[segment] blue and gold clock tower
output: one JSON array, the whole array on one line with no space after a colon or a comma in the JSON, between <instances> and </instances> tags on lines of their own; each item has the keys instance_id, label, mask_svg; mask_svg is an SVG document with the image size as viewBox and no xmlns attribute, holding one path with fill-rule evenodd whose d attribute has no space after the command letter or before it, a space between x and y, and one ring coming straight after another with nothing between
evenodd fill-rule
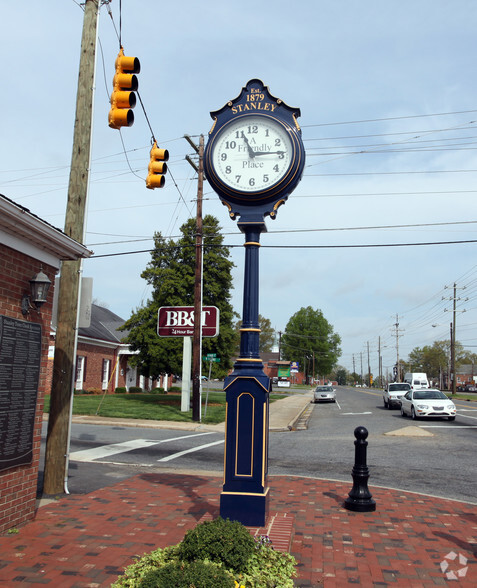
<instances>
[{"instance_id":1,"label":"blue and gold clock tower","mask_svg":"<svg viewBox=\"0 0 477 588\"><path fill-rule=\"evenodd\" d=\"M264 372L259 352L259 259L260 237L266 230L264 219L267 215L275 220L279 206L284 204L301 179L305 162L305 152L297 119L300 115L300 109L291 107L272 95L260 79L251 79L237 97L218 110L210 113L214 121L204 155L204 170L207 179L245 236L245 267L240 352L232 374L226 378L224 388L226 392L226 433L224 463L224 482L220 502L221 517L237 520L248 526L265 526L268 509L268 444L270 379Z\"/></svg>"}]
</instances>

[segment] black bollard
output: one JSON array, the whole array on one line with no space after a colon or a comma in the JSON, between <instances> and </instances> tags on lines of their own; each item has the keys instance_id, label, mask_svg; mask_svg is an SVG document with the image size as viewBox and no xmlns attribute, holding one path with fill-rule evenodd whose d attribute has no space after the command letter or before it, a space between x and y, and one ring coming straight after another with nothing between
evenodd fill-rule
<instances>
[{"instance_id":1,"label":"black bollard","mask_svg":"<svg viewBox=\"0 0 477 588\"><path fill-rule=\"evenodd\" d=\"M354 431L355 439L355 463L352 471L353 485L348 497L345 501L344 505L346 509L357 512L371 512L376 510L376 503L373 499L368 487L369 471L367 465L367 442L368 432L365 427L359 426Z\"/></svg>"}]
</instances>

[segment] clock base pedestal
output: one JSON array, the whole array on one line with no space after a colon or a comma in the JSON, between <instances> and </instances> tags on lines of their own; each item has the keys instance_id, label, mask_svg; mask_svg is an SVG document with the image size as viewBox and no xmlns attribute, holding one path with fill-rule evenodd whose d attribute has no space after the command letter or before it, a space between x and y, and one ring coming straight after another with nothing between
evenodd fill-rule
<instances>
[{"instance_id":1,"label":"clock base pedestal","mask_svg":"<svg viewBox=\"0 0 477 588\"><path fill-rule=\"evenodd\" d=\"M225 519L240 521L243 525L251 527L265 527L268 516L269 508L269 489L268 486L263 494L232 493L222 492L220 499L220 516Z\"/></svg>"},{"instance_id":2,"label":"clock base pedestal","mask_svg":"<svg viewBox=\"0 0 477 588\"><path fill-rule=\"evenodd\" d=\"M248 370L243 361L238 360L234 373L226 379L225 384L227 410L224 467L224 484L220 499L220 516L225 519L237 520L246 526L264 527L268 512L268 488L267 484L268 464L269 398L270 380L257 365Z\"/></svg>"}]
</instances>

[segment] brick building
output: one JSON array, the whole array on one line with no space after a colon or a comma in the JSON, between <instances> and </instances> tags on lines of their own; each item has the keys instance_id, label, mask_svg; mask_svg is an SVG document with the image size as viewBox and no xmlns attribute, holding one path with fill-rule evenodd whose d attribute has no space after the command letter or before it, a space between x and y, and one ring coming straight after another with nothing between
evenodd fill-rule
<instances>
[{"instance_id":1,"label":"brick building","mask_svg":"<svg viewBox=\"0 0 477 588\"><path fill-rule=\"evenodd\" d=\"M89 256L90 252L83 246L13 201L0 194L0 533L25 522L34 517L35 512L44 396L47 383L48 352L54 283L62 260L74 260ZM39 309L30 300L30 281L41 271L52 282L46 302Z\"/></svg>"},{"instance_id":2,"label":"brick building","mask_svg":"<svg viewBox=\"0 0 477 588\"><path fill-rule=\"evenodd\" d=\"M76 363L76 377L75 390L99 391L112 393L118 387L124 387L128 389L132 386L138 386L142 383L142 388L147 388L138 376L136 369L129 365L128 359L133 355L127 344L121 343L121 339L125 337L127 333L118 330L126 321L108 309L92 303L91 316L91 325L86 328L79 328L78 333L78 341Z\"/></svg>"},{"instance_id":3,"label":"brick building","mask_svg":"<svg viewBox=\"0 0 477 588\"><path fill-rule=\"evenodd\" d=\"M173 378L170 374L167 378L167 384L165 374L160 377L160 381L140 375L137 368L131 364L130 359L135 353L126 343L122 343L122 339L126 337L127 331L118 330L126 321L107 308L93 303L91 307L91 322L89 327L79 327L78 333L74 390L97 394L114 393L117 388L125 388L129 391L130 387L139 387L146 392L157 386L171 387ZM48 382L51 389L52 374L54 355L55 333L52 329L50 341L48 372Z\"/></svg>"}]
</instances>

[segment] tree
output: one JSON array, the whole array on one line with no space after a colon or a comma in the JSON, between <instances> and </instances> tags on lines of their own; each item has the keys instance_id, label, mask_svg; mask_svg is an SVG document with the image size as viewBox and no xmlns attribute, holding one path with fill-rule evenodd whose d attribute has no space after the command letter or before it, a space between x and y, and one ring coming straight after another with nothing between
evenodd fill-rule
<instances>
[{"instance_id":1,"label":"tree","mask_svg":"<svg viewBox=\"0 0 477 588\"><path fill-rule=\"evenodd\" d=\"M450 368L451 344L450 340L443 340L439 341L435 341L432 346L416 347L409 353L406 369L410 372L423 372L427 374L428 378L439 379L441 374L449 373ZM456 341L455 348L455 358L456 368L466 364L471 364L475 359L476 355L464 349L462 344Z\"/></svg>"},{"instance_id":2,"label":"tree","mask_svg":"<svg viewBox=\"0 0 477 588\"><path fill-rule=\"evenodd\" d=\"M129 332L123 340L139 353L131 358L131 363L137 365L142 375L156 378L162 373L181 373L182 369L183 342L182 338L160 338L157 334L158 309L163 306L194 306L195 238L196 226L195 219L190 219L180 228L182 235L177 242L164 239L160 233L154 235L154 248L151 254L151 260L141 275L152 288L152 297L145 306L136 309L121 329ZM230 302L232 281L231 274L233 263L229 258L229 249L223 245L223 238L220 234L220 227L216 218L207 214L203 220L203 306L218 306L220 313L220 331L218 337L203 339L203 355L214 352L221 359L221 363L214 363L213 370L214 377L221 377L227 374L230 369L235 340L233 321L234 313Z\"/></svg>"},{"instance_id":3,"label":"tree","mask_svg":"<svg viewBox=\"0 0 477 588\"><path fill-rule=\"evenodd\" d=\"M345 368L341 366L337 366L336 370L334 372L334 379L337 381L338 385L345 385L348 383L349 377L350 377L348 372Z\"/></svg>"},{"instance_id":4,"label":"tree","mask_svg":"<svg viewBox=\"0 0 477 588\"><path fill-rule=\"evenodd\" d=\"M270 319L268 319L259 314L259 325L261 330L260 334L259 343L259 353L268 353L272 351L272 348L275 341L275 330L272 328ZM238 355L240 347L240 330L242 322L243 321L239 320L235 323L236 339L236 354Z\"/></svg>"},{"instance_id":5,"label":"tree","mask_svg":"<svg viewBox=\"0 0 477 588\"><path fill-rule=\"evenodd\" d=\"M306 376L313 375L327 376L336 364L341 353L340 345L341 339L339 335L334 332L333 328L325 318L320 310L315 310L310 306L299 310L289 320L281 340L282 357L287 360L304 362L303 370Z\"/></svg>"}]
</instances>

